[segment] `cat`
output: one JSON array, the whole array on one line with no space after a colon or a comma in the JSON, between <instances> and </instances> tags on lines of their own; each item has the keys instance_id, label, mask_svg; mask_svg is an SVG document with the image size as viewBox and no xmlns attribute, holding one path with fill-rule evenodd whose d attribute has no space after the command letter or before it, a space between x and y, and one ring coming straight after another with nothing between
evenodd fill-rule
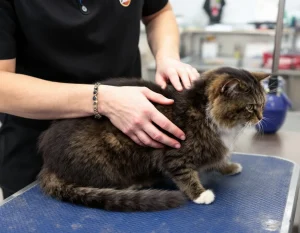
<instances>
[{"instance_id":1,"label":"cat","mask_svg":"<svg viewBox=\"0 0 300 233\"><path fill-rule=\"evenodd\" d=\"M198 204L211 204L215 198L213 191L205 189L202 185L198 174L200 170L215 170L225 175L231 175L241 173L242 165L230 161L230 155L231 145L238 133L246 126L256 124L262 120L262 114L265 103L265 93L260 81L267 78L270 74L249 72L245 70L228 67L223 67L202 73L201 78L193 83L192 87L181 92L176 91L171 85L164 89L154 83L139 79L129 79L115 78L104 81L102 85L127 86L143 86L174 100L174 104L165 106L153 103L155 107L186 133L186 137L180 150L165 146L162 150L138 145L114 126L107 117L103 117L99 120L92 117L73 119L66 119L53 121L50 127L40 135L38 146L38 151L42 154L44 162L42 169L38 176L39 184L44 193L59 200L111 211L157 211L180 207L190 200ZM173 190L153 189L152 185L165 180L170 180L176 185L177 189Z\"/></svg>"}]
</instances>

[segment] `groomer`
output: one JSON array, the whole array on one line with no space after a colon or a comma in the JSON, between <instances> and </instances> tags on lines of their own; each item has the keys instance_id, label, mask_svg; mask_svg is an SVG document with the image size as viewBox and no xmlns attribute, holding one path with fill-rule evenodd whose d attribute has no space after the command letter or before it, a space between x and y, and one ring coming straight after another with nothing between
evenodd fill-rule
<instances>
[{"instance_id":1,"label":"groomer","mask_svg":"<svg viewBox=\"0 0 300 233\"><path fill-rule=\"evenodd\" d=\"M63 1L17 0L0 0L0 112L4 113L3 125L0 131L0 184L6 197L34 181L42 165L42 158L36 151L37 138L49 125L50 120L67 118L91 116L100 114L109 118L112 123L138 144L157 148L163 145L179 148L181 140L185 137L184 133L158 111L149 100L169 106L173 101L147 89L139 87L117 87L102 85L97 88L98 102L94 109L93 102L94 83L109 77L141 77L141 64L138 46L141 20L146 25L148 40L157 64L156 82L164 88L169 81L179 91L189 87L199 75L195 69L179 61L179 39L178 30L173 12L167 0L67 0ZM175 136L179 140L175 140L158 130L153 123L155 123Z\"/></svg>"}]
</instances>

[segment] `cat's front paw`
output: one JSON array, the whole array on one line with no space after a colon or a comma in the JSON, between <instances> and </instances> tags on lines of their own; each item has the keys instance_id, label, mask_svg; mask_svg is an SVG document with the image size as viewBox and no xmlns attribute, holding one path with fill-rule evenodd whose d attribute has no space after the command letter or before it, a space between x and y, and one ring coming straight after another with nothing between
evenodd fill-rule
<instances>
[{"instance_id":1,"label":"cat's front paw","mask_svg":"<svg viewBox=\"0 0 300 233\"><path fill-rule=\"evenodd\" d=\"M232 163L231 166L231 168L228 174L229 175L233 175L241 173L243 168L241 164L237 163Z\"/></svg>"},{"instance_id":2,"label":"cat's front paw","mask_svg":"<svg viewBox=\"0 0 300 233\"><path fill-rule=\"evenodd\" d=\"M214 193L210 190L205 190L207 191L202 192L198 198L194 200L193 201L198 204L208 204L212 203L215 199L215 197Z\"/></svg>"},{"instance_id":3,"label":"cat's front paw","mask_svg":"<svg viewBox=\"0 0 300 233\"><path fill-rule=\"evenodd\" d=\"M243 168L241 164L237 163L233 163L234 166L235 164L235 169L233 169L233 174L236 174L241 173Z\"/></svg>"},{"instance_id":4,"label":"cat's front paw","mask_svg":"<svg viewBox=\"0 0 300 233\"><path fill-rule=\"evenodd\" d=\"M220 172L224 175L233 175L241 173L241 172L243 168L241 164L237 163L230 163L228 164L224 167L221 169L220 168Z\"/></svg>"}]
</instances>

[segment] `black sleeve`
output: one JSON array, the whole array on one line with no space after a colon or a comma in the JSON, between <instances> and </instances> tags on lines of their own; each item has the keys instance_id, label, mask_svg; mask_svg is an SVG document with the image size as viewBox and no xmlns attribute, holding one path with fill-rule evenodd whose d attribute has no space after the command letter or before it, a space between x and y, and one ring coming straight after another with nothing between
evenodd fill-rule
<instances>
[{"instance_id":1,"label":"black sleeve","mask_svg":"<svg viewBox=\"0 0 300 233\"><path fill-rule=\"evenodd\" d=\"M142 15L143 17L151 15L156 13L162 9L167 5L168 1L169 0L144 0L143 12Z\"/></svg>"},{"instance_id":2,"label":"black sleeve","mask_svg":"<svg viewBox=\"0 0 300 233\"><path fill-rule=\"evenodd\" d=\"M0 60L11 59L15 58L16 56L16 43L15 39L16 23L16 17L14 9L11 0L0 0Z\"/></svg>"}]
</instances>

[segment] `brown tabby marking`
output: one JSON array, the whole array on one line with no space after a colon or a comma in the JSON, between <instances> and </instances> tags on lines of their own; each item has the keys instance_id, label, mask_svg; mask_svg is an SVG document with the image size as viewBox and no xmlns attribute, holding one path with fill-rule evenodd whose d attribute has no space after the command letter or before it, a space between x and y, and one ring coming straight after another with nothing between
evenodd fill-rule
<instances>
[{"instance_id":1,"label":"brown tabby marking","mask_svg":"<svg viewBox=\"0 0 300 233\"><path fill-rule=\"evenodd\" d=\"M113 148L117 149L122 150L124 146L121 143L116 136L111 133L108 133L106 139L106 141L108 144L109 145Z\"/></svg>"},{"instance_id":2,"label":"brown tabby marking","mask_svg":"<svg viewBox=\"0 0 300 233\"><path fill-rule=\"evenodd\" d=\"M200 80L194 83L192 88L179 93L171 86L164 90L155 84L141 80L111 79L103 83L118 86L144 86L167 97L176 100L172 106L163 106L153 103L158 109L185 132L187 137L180 149L169 148L157 149L139 146L119 130L106 118L98 120L91 117L55 121L40 137L39 148L43 155L44 161L44 166L39 176L40 186L46 194L58 199L88 206L102 208L106 210L127 211L150 211L174 208L184 204L186 197L198 204L209 204L213 202L215 197L211 190L207 190L202 185L197 171L214 169L225 175L232 175L242 171L241 165L229 162L230 149L235 137L245 126L258 123L262 117L262 108L265 103L264 91L259 82L268 76L267 74L246 72L246 71L226 67L203 73ZM155 189L150 187L167 179L172 180L179 190L172 191Z\"/></svg>"}]
</instances>

